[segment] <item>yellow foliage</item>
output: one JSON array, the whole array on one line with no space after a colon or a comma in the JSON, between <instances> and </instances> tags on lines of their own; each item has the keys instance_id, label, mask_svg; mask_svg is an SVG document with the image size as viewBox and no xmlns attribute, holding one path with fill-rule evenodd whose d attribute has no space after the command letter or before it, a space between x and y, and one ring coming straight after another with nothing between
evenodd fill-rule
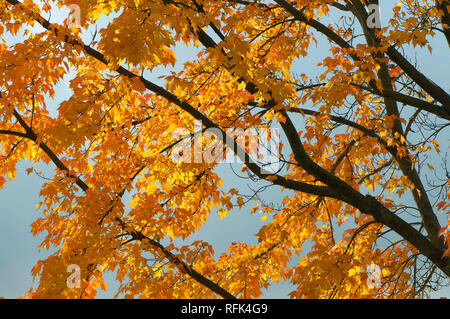
<instances>
[{"instance_id":1,"label":"yellow foliage","mask_svg":"<svg viewBox=\"0 0 450 319\"><path fill-rule=\"evenodd\" d=\"M42 2L5 0L0 5L0 187L17 177L16 165L24 160L55 165L55 173L41 187L37 219L31 224L31 234L44 236L39 249L55 248L56 252L36 264L31 273L39 285L24 295L30 298L95 298L97 289L107 289L102 275L113 270L120 285L117 294L130 298L260 298L269 285L286 280L295 286L289 296L297 298L407 298L427 296L427 278L436 279L434 265L448 277L450 256L450 223L438 224L449 215L448 171L428 162L431 158L446 161L441 135L450 116L448 112L449 95L402 52L426 46L433 53L435 29L445 24L445 12L431 1L405 0L394 5L389 23L375 28L361 25L353 30L344 19L330 25L326 18L368 10L370 4L327 0L267 1L142 1L64 1ZM234 240L242 234L226 233L231 244L226 251L215 253L213 243L192 239L216 212L224 226L231 211L236 214L263 212L255 244ZM240 175L246 177L254 194L248 197L244 183L227 188L231 177L215 159L242 154ZM44 18L70 4L80 7L80 29L50 22ZM282 138L271 150L273 163L265 163L258 147L276 137L262 134L268 128L280 130ZM79 288L70 287L67 281L70 264L80 269ZM276 190L280 206L268 204L264 189ZM54 108L60 83L67 83L70 91ZM421 168L428 167L435 178L427 187ZM94 37L90 33L101 18L107 21ZM323 56L314 52L319 40L326 46ZM248 211L244 208L247 199L258 202ZM358 13L351 23L366 23ZM25 173L42 175L31 166ZM386 239L385 233L395 234L393 243ZM234 132L251 133L241 140ZM269 164L280 164L279 169L270 170ZM249 155L258 155L258 160L248 161ZM411 203L403 204L400 199L412 198Z\"/></svg>"}]
</instances>

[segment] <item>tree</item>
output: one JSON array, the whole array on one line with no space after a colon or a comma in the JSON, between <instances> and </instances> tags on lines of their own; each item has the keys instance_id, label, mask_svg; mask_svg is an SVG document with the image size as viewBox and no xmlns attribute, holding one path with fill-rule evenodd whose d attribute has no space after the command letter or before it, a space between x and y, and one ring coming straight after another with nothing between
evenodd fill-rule
<instances>
[{"instance_id":1,"label":"tree","mask_svg":"<svg viewBox=\"0 0 450 319\"><path fill-rule=\"evenodd\" d=\"M156 298L258 298L267 286L286 279L297 287L289 296L296 298L421 298L450 276L449 189L446 156L439 148L439 139L448 127L450 116L450 95L412 62L413 52L440 42L450 46L448 2L444 0L405 0L382 10L393 15L381 24L378 1L288 0L212 0L58 1L39 4L29 1L5 0L0 3L0 35L15 34L24 29L25 40L14 45L0 44L1 165L0 181L13 180L18 161L27 160L55 164L55 175L42 186L41 216L32 225L32 232L46 235L41 247L56 247L56 252L33 267L33 275L39 278L39 287L26 293L26 297L93 298L98 287L104 288L103 273L114 270L121 285L118 292L129 297ZM252 212L261 208L270 219L258 232L258 244L233 243L225 253L216 257L212 245L202 240L177 247L176 239L186 239L198 230L216 209L222 217L237 204L245 210L247 199L258 199L258 192L246 199L240 189L223 189L215 160L205 161L205 151L215 159L225 150L237 153L245 163L242 168L253 180L278 189L283 199L279 210L256 200ZM256 154L252 142L274 138L254 133L279 125L282 143L274 161L281 164L279 170L270 170ZM185 63L182 71L164 74L164 87L151 80L151 74L176 63L175 47L183 43L198 48L198 57ZM328 46L328 55L319 61L317 76L302 74L297 62L311 56L315 42ZM56 116L50 116L47 100L55 94L55 85L71 73L70 87L74 94L59 105ZM78 24L55 24L45 17L57 7L75 5L81 15ZM67 287L67 266L76 264L80 271L80 289ZM88 38L100 16L108 17L108 25ZM124 205L123 198L127 192L133 196L129 209ZM246 139L232 134L253 129ZM304 252L307 241L313 246ZM328 24L329 17L340 18Z\"/></svg>"}]
</instances>

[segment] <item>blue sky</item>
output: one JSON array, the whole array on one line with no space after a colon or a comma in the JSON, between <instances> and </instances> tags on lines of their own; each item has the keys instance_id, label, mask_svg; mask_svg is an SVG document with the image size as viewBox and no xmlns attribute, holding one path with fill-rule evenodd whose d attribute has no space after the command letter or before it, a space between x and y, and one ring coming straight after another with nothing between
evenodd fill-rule
<instances>
[{"instance_id":1,"label":"blue sky","mask_svg":"<svg viewBox=\"0 0 450 319\"><path fill-rule=\"evenodd\" d=\"M26 175L25 169L31 167L31 163L23 162L18 167L18 172L15 180L6 184L0 191L0 256L0 296L11 298L22 296L33 283L30 272L37 260L45 258L50 252L38 250L41 237L32 238L30 224L41 214L36 209L36 205L39 200L38 194L44 180L35 174ZM244 241L248 243L256 243L255 235L263 224L258 213L250 215L244 206L242 210L236 209L221 221L216 214L211 214L211 218L198 234L194 235L189 241L200 239L212 242L217 254L224 252L232 241ZM449 89L448 75L450 71L450 64L443 61L450 61L450 51L443 37L437 37L433 45L432 55L426 50L420 51L417 57L421 70L446 89ZM320 61L321 57L328 55L327 50L328 46L327 42L319 41L319 46L312 51L310 56L296 63L294 71L298 73L317 74L316 64ZM219 164L217 170L221 176L225 176L223 185L224 189L238 186L244 191L249 191L248 187L249 181L236 176L231 169L229 164ZM270 288L264 296L270 298L286 298L288 293L292 288L289 284L283 283ZM68 98L67 81L59 84L55 99L49 102L51 108L55 111L59 102ZM176 68L180 67L184 61L194 56L196 52L191 48L180 46L177 51L178 62ZM264 201L276 203L280 201L282 196L276 187L264 193ZM99 294L100 298L108 298L114 295L113 289L118 286L111 280L113 276L107 276L111 289ZM44 176L51 176L54 168L50 166L39 165L36 169L42 171ZM439 297L443 296L450 297L450 289L445 289L432 296ZM442 139L441 146L444 151L449 149L449 139ZM51 21L61 21L62 15L54 14ZM148 77L157 82L157 73ZM385 1L387 7L396 1ZM239 171L239 165L234 165L235 171ZM388 19L383 14L382 7L382 20Z\"/></svg>"}]
</instances>

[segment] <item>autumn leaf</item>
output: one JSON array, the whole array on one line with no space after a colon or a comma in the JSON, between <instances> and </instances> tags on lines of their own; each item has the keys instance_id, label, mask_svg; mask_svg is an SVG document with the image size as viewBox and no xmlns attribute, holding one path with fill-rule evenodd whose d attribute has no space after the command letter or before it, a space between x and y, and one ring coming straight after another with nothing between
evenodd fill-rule
<instances>
[{"instance_id":1,"label":"autumn leaf","mask_svg":"<svg viewBox=\"0 0 450 319\"><path fill-rule=\"evenodd\" d=\"M244 201L242 197L238 197L237 199L237 203L239 206L240 209L244 204Z\"/></svg>"}]
</instances>

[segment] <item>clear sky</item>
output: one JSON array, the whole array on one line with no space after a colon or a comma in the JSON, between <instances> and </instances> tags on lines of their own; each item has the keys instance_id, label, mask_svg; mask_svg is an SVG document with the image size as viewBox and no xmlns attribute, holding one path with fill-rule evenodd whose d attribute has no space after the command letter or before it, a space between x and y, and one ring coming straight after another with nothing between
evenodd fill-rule
<instances>
[{"instance_id":1,"label":"clear sky","mask_svg":"<svg viewBox=\"0 0 450 319\"><path fill-rule=\"evenodd\" d=\"M45 181L35 174L26 175L25 169L31 167L31 163L23 162L18 167L17 175L15 180L6 184L0 191L0 295L9 298L15 298L23 295L33 283L30 272L37 260L45 258L50 252L38 250L41 237L32 238L30 224L41 214L36 209L40 187ZM258 213L251 216L245 206L242 210L236 209L221 221L215 213L203 228L188 241L201 239L212 242L217 254L225 251L230 243L234 241L256 242L255 234L263 224ZM432 55L426 49L416 56L421 68L428 76L448 90L449 86L448 76L450 72L450 51L443 37L437 37L434 42ZM319 47L313 50L310 56L296 64L294 72L298 73L315 74L317 63L324 54L328 56L327 45L319 42ZM228 164L219 164L217 170L224 179L223 188L227 189L239 185L240 189L249 192L248 186L250 182L235 175ZM278 284L266 292L264 297L273 298L286 298L291 288L289 284ZM55 111L59 102L68 98L67 81L59 84L54 101L49 100L50 107ZM183 61L187 60L195 54L192 49L180 46L177 51L178 63L176 67L180 67ZM264 194L264 201L276 203L282 199L278 188L273 188ZM106 292L99 293L99 297L111 297L114 293L113 289L118 286L111 280L112 276L108 276L111 289ZM51 177L54 167L41 165L35 169L42 171L42 175ZM445 289L432 296L437 297L450 297L450 289ZM441 146L444 151L449 149L449 140L442 140ZM52 22L61 20L61 15L52 14ZM383 1L388 9L394 1ZM156 74L148 77L157 82ZM238 166L234 165L235 171L239 171ZM381 11L383 20L387 19Z\"/></svg>"}]
</instances>

